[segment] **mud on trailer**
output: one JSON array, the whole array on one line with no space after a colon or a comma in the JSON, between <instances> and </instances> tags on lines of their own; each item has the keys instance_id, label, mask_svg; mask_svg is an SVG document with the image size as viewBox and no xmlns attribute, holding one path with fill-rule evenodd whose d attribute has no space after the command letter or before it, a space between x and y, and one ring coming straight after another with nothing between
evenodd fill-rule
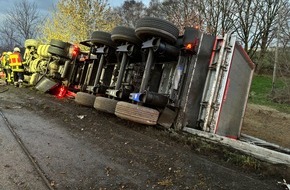
<instances>
[{"instance_id":1,"label":"mud on trailer","mask_svg":"<svg viewBox=\"0 0 290 190\"><path fill-rule=\"evenodd\" d=\"M90 38L82 43L90 47L90 55L94 55L95 59L88 62L84 81L82 85L86 87L76 95L76 102L82 104L93 107L99 110L113 113L120 118L148 125L159 125L177 130L197 129L216 134L233 138L239 137L254 69L254 65L234 36L229 34L219 37L209 35L190 27L185 28L183 34L179 34L178 28L171 23L162 19L149 17L139 19L135 28L119 26L113 29L111 33L95 31Z\"/></svg>"}]
</instances>

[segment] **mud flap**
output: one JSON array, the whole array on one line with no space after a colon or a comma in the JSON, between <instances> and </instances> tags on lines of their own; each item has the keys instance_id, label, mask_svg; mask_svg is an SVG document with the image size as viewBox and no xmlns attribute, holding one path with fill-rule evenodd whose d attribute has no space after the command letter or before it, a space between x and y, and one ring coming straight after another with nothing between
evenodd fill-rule
<instances>
[{"instance_id":1,"label":"mud flap","mask_svg":"<svg viewBox=\"0 0 290 190\"><path fill-rule=\"evenodd\" d=\"M165 108L161 113L159 118L157 122L158 124L166 128L170 128L174 122L177 115L177 112L174 111L166 107Z\"/></svg>"},{"instance_id":2,"label":"mud flap","mask_svg":"<svg viewBox=\"0 0 290 190\"><path fill-rule=\"evenodd\" d=\"M53 80L48 78L44 76L41 77L41 78L36 84L35 88L40 91L45 92L46 92L55 87L58 83L54 81Z\"/></svg>"}]
</instances>

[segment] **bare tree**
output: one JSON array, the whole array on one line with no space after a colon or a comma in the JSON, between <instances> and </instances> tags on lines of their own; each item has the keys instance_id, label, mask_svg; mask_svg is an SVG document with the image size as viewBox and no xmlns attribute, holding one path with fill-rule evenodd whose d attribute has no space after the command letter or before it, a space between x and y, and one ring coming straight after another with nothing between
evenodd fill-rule
<instances>
[{"instance_id":1,"label":"bare tree","mask_svg":"<svg viewBox=\"0 0 290 190\"><path fill-rule=\"evenodd\" d=\"M136 24L137 20L138 20L142 17L145 16L146 12L145 13L146 8L142 1L128 0L126 0L121 7L118 7L114 9L115 14L118 15L121 20L122 24L122 25L134 28Z\"/></svg>"},{"instance_id":2,"label":"bare tree","mask_svg":"<svg viewBox=\"0 0 290 190\"><path fill-rule=\"evenodd\" d=\"M256 54L255 51L251 52L248 51L254 60L257 64L256 71L259 75L263 69L271 67L272 62L269 58L267 51L269 47L273 42L276 37L276 32L278 24L278 20L279 15L284 15L284 13L280 14L278 13L284 10L288 3L288 0L272 0L258 1L254 1L253 10L254 8L253 16L255 20L252 28L254 31L250 29L250 36L249 40L253 44L248 48L253 50L259 48L259 52L258 50ZM249 26L245 26L245 30L247 27L249 31ZM245 17L246 19L250 17Z\"/></svg>"},{"instance_id":3,"label":"bare tree","mask_svg":"<svg viewBox=\"0 0 290 190\"><path fill-rule=\"evenodd\" d=\"M165 0L160 4L155 0L151 0L150 7L148 7L152 9L154 8L158 10L160 15L166 19L174 23L178 27L181 32L183 32L185 26L190 27L197 27L206 32L215 35L222 35L227 32L233 31L234 27L234 17L236 13L236 8L234 0L208 0L204 1L194 0L178 0L180 1L172 0Z\"/></svg>"},{"instance_id":4,"label":"bare tree","mask_svg":"<svg viewBox=\"0 0 290 190\"><path fill-rule=\"evenodd\" d=\"M151 0L149 3L149 5L146 10L146 14L147 16L156 17L163 18L164 16L161 11L161 7L162 5L160 1L161 0Z\"/></svg>"},{"instance_id":5,"label":"bare tree","mask_svg":"<svg viewBox=\"0 0 290 190\"><path fill-rule=\"evenodd\" d=\"M290 85L289 80L290 72L289 57L290 59L289 52L290 30L289 26L290 18L290 7L289 3L287 3L279 10L278 15L278 17L275 30L275 35L276 37L275 41L276 45L275 50L275 57L273 69L272 84L272 89L271 93L273 100L273 101L277 101L280 103L290 103ZM280 78L278 80L283 82L283 88L278 89L278 84L276 78Z\"/></svg>"},{"instance_id":6,"label":"bare tree","mask_svg":"<svg viewBox=\"0 0 290 190\"><path fill-rule=\"evenodd\" d=\"M183 32L185 26L190 27L199 27L201 23L198 10L197 5L195 0L181 0L177 2L176 0L165 0L159 8L161 13L165 18L163 18L170 21L173 23L179 28L180 32Z\"/></svg>"},{"instance_id":7,"label":"bare tree","mask_svg":"<svg viewBox=\"0 0 290 190\"><path fill-rule=\"evenodd\" d=\"M259 20L257 16L258 8L257 9L258 4L258 0L246 0L242 1L238 0L235 0L236 5L238 8L236 13L236 17L235 19L236 21L234 25L236 33L238 36L241 42L243 43L245 51L249 54L250 57L253 57L256 52L258 48L262 33L257 25L258 25Z\"/></svg>"},{"instance_id":8,"label":"bare tree","mask_svg":"<svg viewBox=\"0 0 290 190\"><path fill-rule=\"evenodd\" d=\"M222 35L228 32L232 32L234 30L235 20L234 18L236 14L236 11L237 7L234 0L207 0L205 1L199 1L198 4L198 8L201 19L202 17L204 30L208 33L215 35Z\"/></svg>"},{"instance_id":9,"label":"bare tree","mask_svg":"<svg viewBox=\"0 0 290 190\"><path fill-rule=\"evenodd\" d=\"M281 43L284 51L285 48L286 50L288 46L289 48L290 42L290 16L288 12L287 17L288 19L287 20L284 24L284 25L281 26Z\"/></svg>"},{"instance_id":10,"label":"bare tree","mask_svg":"<svg viewBox=\"0 0 290 190\"><path fill-rule=\"evenodd\" d=\"M10 25L12 24L8 22L6 23L5 24L1 26L0 31L2 37L1 39L1 43L2 43L1 47L6 50L10 50L12 49L14 45L16 40L15 37L16 36L15 31L13 26Z\"/></svg>"},{"instance_id":11,"label":"bare tree","mask_svg":"<svg viewBox=\"0 0 290 190\"><path fill-rule=\"evenodd\" d=\"M277 29L277 25L278 21L279 11L282 11L284 6L288 3L288 0L266 0L264 1L258 1L258 7L257 5L258 13L258 20L259 18L258 26L261 32L261 36L260 47L261 48L260 55L261 59L264 56L275 35L275 29Z\"/></svg>"},{"instance_id":12,"label":"bare tree","mask_svg":"<svg viewBox=\"0 0 290 190\"><path fill-rule=\"evenodd\" d=\"M6 15L4 19L3 25L1 26L0 31L2 38L3 42L1 43L5 43L5 39L7 44L5 45L10 46L11 49L14 45L19 45L23 44L24 40L30 38L34 38L38 35L38 31L37 28L40 24L41 20L41 17L37 9L36 3L34 2L30 2L27 0L21 0L20 2L16 2L12 7L12 8L8 10Z\"/></svg>"}]
</instances>

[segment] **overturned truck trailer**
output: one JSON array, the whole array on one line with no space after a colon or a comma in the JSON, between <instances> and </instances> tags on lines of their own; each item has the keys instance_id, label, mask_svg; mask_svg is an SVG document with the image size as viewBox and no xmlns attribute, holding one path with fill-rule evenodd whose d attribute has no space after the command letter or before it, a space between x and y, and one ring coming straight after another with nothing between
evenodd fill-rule
<instances>
[{"instance_id":1,"label":"overturned truck trailer","mask_svg":"<svg viewBox=\"0 0 290 190\"><path fill-rule=\"evenodd\" d=\"M143 55L143 71L142 80L137 91L131 93L129 98L131 102L120 101L116 103L115 115L121 118L145 124L152 125L158 124L168 128L173 128L177 130L191 131L188 129L196 129L236 139L239 138L243 119L253 74L255 66L243 49L236 40L235 36L228 34L221 37L212 36L190 27L186 27L183 34L179 36L179 31L172 23L156 18L145 17L138 20L135 30L136 35L143 41L141 48Z\"/></svg>"},{"instance_id":2,"label":"overturned truck trailer","mask_svg":"<svg viewBox=\"0 0 290 190\"><path fill-rule=\"evenodd\" d=\"M95 49L104 48L114 42L119 47L111 50L117 54L117 63L114 62L114 74L109 75L111 83L106 88L103 94L95 90L90 94L91 99L90 106L94 105L96 109L113 113L120 118L148 125L154 125L158 124L165 127L188 131L195 129L233 138L239 138L244 114L254 69L254 65L233 35L227 34L221 37L212 36L190 27L186 27L182 35L174 24L158 18L145 17L138 20L135 28L116 27L110 36L109 32L105 40L103 35L93 35L90 41ZM92 63L98 71L92 89L98 89L97 83L102 82L100 73L104 73L105 69L100 63ZM87 98L86 92L77 93L76 100ZM136 59L128 58L133 52ZM91 76L95 75L88 72L85 76ZM103 96L96 98L97 94ZM93 34L100 34L99 31Z\"/></svg>"},{"instance_id":3,"label":"overturned truck trailer","mask_svg":"<svg viewBox=\"0 0 290 190\"><path fill-rule=\"evenodd\" d=\"M234 36L227 34L222 37L213 37L199 32L197 38L199 39L198 50L196 54L192 56L191 61L187 63L188 68L183 86L183 91L180 97L180 105L173 123L173 127L178 130L182 129L186 131L190 131L190 129L196 129L236 139L239 138L251 83L255 66ZM162 112L160 117L162 119Z\"/></svg>"}]
</instances>

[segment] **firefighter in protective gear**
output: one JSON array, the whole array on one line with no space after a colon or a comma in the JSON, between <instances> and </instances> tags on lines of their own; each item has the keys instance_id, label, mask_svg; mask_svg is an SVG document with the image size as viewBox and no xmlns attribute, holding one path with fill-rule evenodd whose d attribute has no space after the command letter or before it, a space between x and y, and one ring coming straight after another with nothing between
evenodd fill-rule
<instances>
[{"instance_id":1,"label":"firefighter in protective gear","mask_svg":"<svg viewBox=\"0 0 290 190\"><path fill-rule=\"evenodd\" d=\"M20 53L20 49L17 47L15 47L12 54L9 56L10 64L11 69L12 69L14 81L14 85L18 87L19 85L21 86L23 82L24 78L24 68L22 62L22 58Z\"/></svg>"},{"instance_id":2,"label":"firefighter in protective gear","mask_svg":"<svg viewBox=\"0 0 290 190\"><path fill-rule=\"evenodd\" d=\"M3 62L2 64L3 55L7 54L5 53L7 52L2 52L4 53L0 54L0 78L4 76L1 75L3 75L2 71L4 71L3 68ZM4 75L5 77L5 74Z\"/></svg>"},{"instance_id":3,"label":"firefighter in protective gear","mask_svg":"<svg viewBox=\"0 0 290 190\"><path fill-rule=\"evenodd\" d=\"M3 68L5 74L5 78L6 84L11 84L13 82L12 77L12 72L9 62L9 60L10 62L9 57L12 53L13 52L3 52L1 59L2 68Z\"/></svg>"}]
</instances>

